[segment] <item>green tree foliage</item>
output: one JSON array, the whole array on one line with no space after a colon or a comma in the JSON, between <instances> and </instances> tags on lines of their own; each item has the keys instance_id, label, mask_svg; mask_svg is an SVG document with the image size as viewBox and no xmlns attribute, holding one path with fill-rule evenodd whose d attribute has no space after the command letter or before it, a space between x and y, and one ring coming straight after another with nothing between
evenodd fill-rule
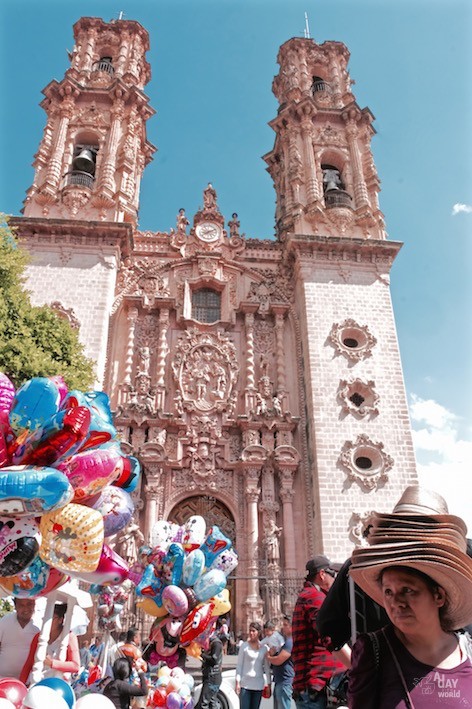
<instances>
[{"instance_id":1,"label":"green tree foliage","mask_svg":"<svg viewBox=\"0 0 472 709\"><path fill-rule=\"evenodd\" d=\"M14 605L12 601L10 599L6 598L7 599L2 598L1 600L0 598L0 618L14 610Z\"/></svg>"},{"instance_id":2,"label":"green tree foliage","mask_svg":"<svg viewBox=\"0 0 472 709\"><path fill-rule=\"evenodd\" d=\"M93 384L93 362L85 357L77 332L67 322L47 306L36 307L31 304L29 294L24 285L26 266L30 258L25 250L19 247L16 237L9 226L7 217L0 213L0 369L10 377L16 386L35 376L43 376L62 375L70 388L87 389Z\"/></svg>"}]
</instances>

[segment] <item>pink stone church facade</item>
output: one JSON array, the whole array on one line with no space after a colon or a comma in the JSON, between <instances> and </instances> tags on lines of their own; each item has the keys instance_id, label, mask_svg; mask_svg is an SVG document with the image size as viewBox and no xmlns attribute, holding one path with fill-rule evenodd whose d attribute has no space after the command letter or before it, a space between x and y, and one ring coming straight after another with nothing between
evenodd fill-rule
<instances>
[{"instance_id":1,"label":"pink stone church facade","mask_svg":"<svg viewBox=\"0 0 472 709\"><path fill-rule=\"evenodd\" d=\"M135 494L140 534L132 527L117 543L131 561L142 536L147 541L155 520L166 518L180 523L192 514L203 514L209 525L216 524L233 539L240 561L231 585L234 629L245 629L249 620L276 617L293 606L307 559L316 552L341 562L359 541L363 520L370 509L390 510L405 486L418 480L389 286L389 271L402 244L387 239L378 201L379 181L370 146L373 115L357 105L347 68L349 52L341 42L293 38L280 48L273 90L281 106L271 125L275 134L274 148L264 156L276 193L276 239L257 240L240 233L238 214L222 215L213 185L203 186L202 206L194 216L181 211L171 232L138 231L137 222L141 179L155 149L147 139L146 122L154 113L143 90L152 76L146 57L150 39L145 29L135 21L82 18L74 25L75 46L63 80L51 82L43 91L46 126L34 163L34 181L28 191L22 216L12 220L33 258L27 277L34 302L51 304L78 328L88 355L96 361L97 386L109 392L124 450L139 457L143 467L141 486Z\"/></svg>"}]
</instances>

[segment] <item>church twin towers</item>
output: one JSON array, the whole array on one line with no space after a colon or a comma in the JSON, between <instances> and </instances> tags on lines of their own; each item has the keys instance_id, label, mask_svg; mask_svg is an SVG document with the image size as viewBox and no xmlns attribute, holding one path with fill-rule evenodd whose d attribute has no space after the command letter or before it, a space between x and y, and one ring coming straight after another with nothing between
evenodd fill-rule
<instances>
[{"instance_id":1,"label":"church twin towers","mask_svg":"<svg viewBox=\"0 0 472 709\"><path fill-rule=\"evenodd\" d=\"M359 540L363 520L370 509L390 510L407 484L418 481L389 287L389 272L401 244L387 239L378 200L379 181L370 146L374 132L372 112L357 105L347 67L350 52L341 42L293 38L280 47L273 91L281 106L270 124L276 134L273 149L264 156L276 193L276 239L255 240L240 234L237 214L221 215L215 185L203 189L203 207L192 217L181 210L170 232L138 231L137 222L141 179L155 149L148 139L145 125L153 113L144 90L152 74L146 58L150 36L137 21L84 18L74 25L75 44L65 76L44 88L45 131L34 160L35 178L27 193L23 216L12 220L33 258L27 281L34 302L50 304L79 329L87 354L96 361L97 386L109 393L124 449L140 458L144 475L135 496L141 530L146 538L155 520L165 518L180 522L197 513L232 537L240 559L233 585L233 629L245 629L247 620L276 616L292 607L310 555L321 552L341 562Z\"/></svg>"}]
</instances>

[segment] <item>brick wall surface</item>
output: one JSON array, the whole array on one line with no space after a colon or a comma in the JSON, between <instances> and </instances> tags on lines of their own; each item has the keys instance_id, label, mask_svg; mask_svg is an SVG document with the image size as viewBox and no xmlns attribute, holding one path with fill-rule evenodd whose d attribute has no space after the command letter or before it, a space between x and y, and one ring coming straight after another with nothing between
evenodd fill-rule
<instances>
[{"instance_id":1,"label":"brick wall surface","mask_svg":"<svg viewBox=\"0 0 472 709\"><path fill-rule=\"evenodd\" d=\"M109 320L114 293L116 278L116 268L114 250L107 253L105 249L99 254L84 250L72 252L65 263L60 250L48 250L44 251L34 250L32 263L28 266L26 286L31 291L31 299L34 305L50 304L57 301L67 310L72 310L80 325L80 340L84 344L85 354L96 362L96 386L100 388L103 382L105 366Z\"/></svg>"},{"instance_id":2,"label":"brick wall surface","mask_svg":"<svg viewBox=\"0 0 472 709\"><path fill-rule=\"evenodd\" d=\"M348 533L352 512L362 513L373 509L389 511L407 485L417 481L415 460L395 325L388 285L371 272L360 269L352 271L348 282L334 269L313 268L298 290L298 307L303 326L303 343L312 465L316 538L315 547L338 561L349 554L352 547ZM369 491L356 482L350 482L338 459L346 441L354 441L359 434L367 434L372 440L384 443L384 451L395 460L386 483ZM350 317L361 326L366 325L377 342L370 357L354 363L338 353L327 339L334 323L340 323ZM338 398L340 380L358 377L366 381L373 380L379 397L379 414L360 419L343 411Z\"/></svg>"}]
</instances>

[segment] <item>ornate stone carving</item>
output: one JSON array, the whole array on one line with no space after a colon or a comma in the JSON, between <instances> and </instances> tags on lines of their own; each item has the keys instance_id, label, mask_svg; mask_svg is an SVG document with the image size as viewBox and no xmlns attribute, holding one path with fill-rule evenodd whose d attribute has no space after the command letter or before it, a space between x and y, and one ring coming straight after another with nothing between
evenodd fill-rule
<instances>
[{"instance_id":1,"label":"ornate stone carving","mask_svg":"<svg viewBox=\"0 0 472 709\"><path fill-rule=\"evenodd\" d=\"M366 522L372 515L372 511L364 512L363 513L353 512L349 522L349 538L358 546L367 546L368 542L365 534L366 530Z\"/></svg>"},{"instance_id":2,"label":"ornate stone carving","mask_svg":"<svg viewBox=\"0 0 472 709\"><path fill-rule=\"evenodd\" d=\"M58 301L55 301L50 304L50 308L55 311L57 315L68 322L73 329L78 330L80 329L80 323L75 314L73 308L67 309Z\"/></svg>"},{"instance_id":3,"label":"ornate stone carving","mask_svg":"<svg viewBox=\"0 0 472 709\"><path fill-rule=\"evenodd\" d=\"M252 282L247 296L247 300L260 303L260 311L267 312L269 308L270 302L289 302L293 295L293 279L291 269L286 266L276 271L269 269L253 269L262 275L262 280L257 282Z\"/></svg>"},{"instance_id":4,"label":"ornate stone carving","mask_svg":"<svg viewBox=\"0 0 472 709\"><path fill-rule=\"evenodd\" d=\"M173 374L179 390L183 410L192 411L196 410L205 412L226 410L231 407L239 368L237 363L235 346L227 336L221 332L215 333L200 333L193 329L184 333L178 340L172 365Z\"/></svg>"},{"instance_id":5,"label":"ornate stone carving","mask_svg":"<svg viewBox=\"0 0 472 709\"><path fill-rule=\"evenodd\" d=\"M378 403L380 398L375 390L375 384L372 380L366 382L358 378L350 381L342 380L339 387L338 397L344 412L350 413L359 418L379 413Z\"/></svg>"},{"instance_id":6,"label":"ornate stone carving","mask_svg":"<svg viewBox=\"0 0 472 709\"><path fill-rule=\"evenodd\" d=\"M356 482L362 487L369 491L379 487L383 483L389 480L388 472L392 469L394 462L392 458L384 451L384 444L380 442L374 442L366 434L360 434L355 441L347 441L338 460L339 464L347 471L348 480L352 482Z\"/></svg>"},{"instance_id":7,"label":"ornate stone carving","mask_svg":"<svg viewBox=\"0 0 472 709\"><path fill-rule=\"evenodd\" d=\"M194 445L203 436L208 437L212 443L216 443L222 437L222 431L221 424L217 416L218 415L198 414L193 414L190 418L190 422L186 433Z\"/></svg>"},{"instance_id":8,"label":"ornate stone carving","mask_svg":"<svg viewBox=\"0 0 472 709\"><path fill-rule=\"evenodd\" d=\"M254 348L256 352L267 355L273 352L275 347L275 333L273 324L267 320L256 319L254 325Z\"/></svg>"},{"instance_id":9,"label":"ornate stone carving","mask_svg":"<svg viewBox=\"0 0 472 709\"><path fill-rule=\"evenodd\" d=\"M73 217L77 216L80 210L86 206L90 199L91 194L89 190L86 190L73 186L65 188L67 189L62 192L62 202Z\"/></svg>"},{"instance_id":10,"label":"ornate stone carving","mask_svg":"<svg viewBox=\"0 0 472 709\"><path fill-rule=\"evenodd\" d=\"M127 410L134 412L153 415L156 413L155 404L155 389L151 387L151 380L149 375L143 372L139 372L135 379L135 386L131 388L126 405Z\"/></svg>"},{"instance_id":11,"label":"ornate stone carving","mask_svg":"<svg viewBox=\"0 0 472 709\"><path fill-rule=\"evenodd\" d=\"M334 323L328 338L329 341L338 353L344 355L351 361L356 362L371 356L373 348L377 342L376 338L372 335L366 325L362 326L352 319L347 319L341 323Z\"/></svg>"}]
</instances>

